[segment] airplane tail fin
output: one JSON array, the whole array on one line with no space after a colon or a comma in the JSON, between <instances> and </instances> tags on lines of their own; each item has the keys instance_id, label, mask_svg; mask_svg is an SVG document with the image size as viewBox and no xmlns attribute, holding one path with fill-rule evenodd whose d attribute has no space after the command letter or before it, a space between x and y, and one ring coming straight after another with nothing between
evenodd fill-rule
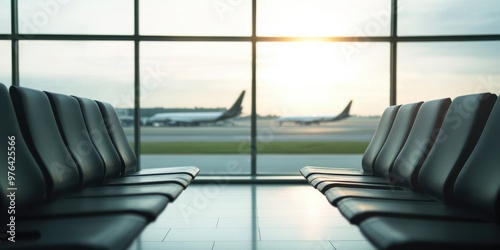
<instances>
[{"instance_id":1,"label":"airplane tail fin","mask_svg":"<svg viewBox=\"0 0 500 250\"><path fill-rule=\"evenodd\" d=\"M242 103L245 93L245 91L243 91L240 95L236 101L229 110L225 111L219 118L217 118L218 121L228 119L240 115L242 110Z\"/></svg>"},{"instance_id":2,"label":"airplane tail fin","mask_svg":"<svg viewBox=\"0 0 500 250\"><path fill-rule=\"evenodd\" d=\"M346 118L350 117L350 111L352 103L352 99L345 108L337 117L338 118Z\"/></svg>"}]
</instances>

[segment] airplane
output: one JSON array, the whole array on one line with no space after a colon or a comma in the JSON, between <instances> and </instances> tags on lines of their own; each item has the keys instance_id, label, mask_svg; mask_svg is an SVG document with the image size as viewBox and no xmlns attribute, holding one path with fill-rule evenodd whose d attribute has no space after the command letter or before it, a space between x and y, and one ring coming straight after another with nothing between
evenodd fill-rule
<instances>
[{"instance_id":1,"label":"airplane","mask_svg":"<svg viewBox=\"0 0 500 250\"><path fill-rule=\"evenodd\" d=\"M159 113L152 116L147 120L146 124L151 125L156 127L165 126L198 126L202 124L213 123L224 121L228 119L236 117L240 115L242 110L242 102L244 97L245 91L243 91L240 95L236 101L229 110L222 112L181 112Z\"/></svg>"},{"instance_id":2,"label":"airplane","mask_svg":"<svg viewBox=\"0 0 500 250\"><path fill-rule=\"evenodd\" d=\"M329 122L334 122L342 120L347 118L351 116L349 113L351 108L352 100L351 100L345 108L339 115L335 116L287 116L281 117L276 120L280 126L284 123L294 123L300 125L310 125L315 124L319 125L320 123Z\"/></svg>"}]
</instances>

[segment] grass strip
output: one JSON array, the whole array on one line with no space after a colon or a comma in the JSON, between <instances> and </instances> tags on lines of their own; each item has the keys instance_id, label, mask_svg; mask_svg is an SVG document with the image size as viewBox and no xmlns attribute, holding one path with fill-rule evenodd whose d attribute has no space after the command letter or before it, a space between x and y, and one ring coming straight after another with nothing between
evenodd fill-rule
<instances>
[{"instance_id":1,"label":"grass strip","mask_svg":"<svg viewBox=\"0 0 500 250\"><path fill-rule=\"evenodd\" d=\"M340 142L336 141L334 142L258 142L257 146L259 154L363 154L369 142ZM244 154L250 152L250 142L143 142L141 145L141 153L144 154Z\"/></svg>"}]
</instances>

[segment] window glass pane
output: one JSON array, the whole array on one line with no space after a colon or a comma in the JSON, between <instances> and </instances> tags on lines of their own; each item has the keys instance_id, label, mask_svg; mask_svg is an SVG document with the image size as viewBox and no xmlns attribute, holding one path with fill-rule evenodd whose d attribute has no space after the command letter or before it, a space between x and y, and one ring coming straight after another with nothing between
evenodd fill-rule
<instances>
[{"instance_id":1,"label":"window glass pane","mask_svg":"<svg viewBox=\"0 0 500 250\"><path fill-rule=\"evenodd\" d=\"M298 0L264 0L258 1L257 8L257 35L262 36L385 36L389 35L390 27L390 0Z\"/></svg>"},{"instance_id":2,"label":"window glass pane","mask_svg":"<svg viewBox=\"0 0 500 250\"><path fill-rule=\"evenodd\" d=\"M223 0L189 0L185 1L169 0L142 0L140 3L140 32L144 35L166 35L189 36L251 36L251 1L243 0L233 0L229 1Z\"/></svg>"},{"instance_id":3,"label":"window glass pane","mask_svg":"<svg viewBox=\"0 0 500 250\"><path fill-rule=\"evenodd\" d=\"M141 121L144 125L141 130L141 139L142 167L195 165L200 168L203 175L234 175L250 173L250 157L249 153L250 143L251 83L251 43L213 42L142 42L141 49ZM243 97L241 115L237 116L241 105L235 104L243 91L247 91Z\"/></svg>"},{"instance_id":4,"label":"window glass pane","mask_svg":"<svg viewBox=\"0 0 500 250\"><path fill-rule=\"evenodd\" d=\"M110 42L80 41L76 42L60 41L20 41L20 82L21 86L60 93L81 96L111 103L115 108L133 108L134 98L133 93L134 69L133 42Z\"/></svg>"},{"instance_id":5,"label":"window glass pane","mask_svg":"<svg viewBox=\"0 0 500 250\"><path fill-rule=\"evenodd\" d=\"M416 1L410 0L399 0L398 27L398 35L402 36L419 35L454 35L477 34L500 34L500 1L494 0L420 0Z\"/></svg>"},{"instance_id":6,"label":"window glass pane","mask_svg":"<svg viewBox=\"0 0 500 250\"><path fill-rule=\"evenodd\" d=\"M132 0L63 0L36 1L26 0L19 0L19 32L22 34L133 34L134 16L134 5Z\"/></svg>"},{"instance_id":7,"label":"window glass pane","mask_svg":"<svg viewBox=\"0 0 500 250\"><path fill-rule=\"evenodd\" d=\"M398 94L397 99L399 103L405 103L449 97L453 98L460 95L483 92L500 93L500 60L500 42L448 42L444 43L406 43L398 45Z\"/></svg>"},{"instance_id":8,"label":"window glass pane","mask_svg":"<svg viewBox=\"0 0 500 250\"><path fill-rule=\"evenodd\" d=\"M10 0L0 0L0 34L7 34L11 33L11 25L10 4Z\"/></svg>"},{"instance_id":9,"label":"window glass pane","mask_svg":"<svg viewBox=\"0 0 500 250\"><path fill-rule=\"evenodd\" d=\"M306 165L315 165L332 166L332 162L347 163L341 166L360 167L361 156L369 142L382 112L389 104L389 45L385 43L366 43L362 49L355 43L259 43L257 49L258 56L257 67L257 110L259 117L258 122L258 174L298 174L299 169ZM335 116L339 116L352 99L352 107L348 113L354 117L332 122L325 122Z\"/></svg>"},{"instance_id":10,"label":"window glass pane","mask_svg":"<svg viewBox=\"0 0 500 250\"><path fill-rule=\"evenodd\" d=\"M0 83L7 85L7 86L12 84L12 80L11 57L11 42L9 41L0 41Z\"/></svg>"}]
</instances>

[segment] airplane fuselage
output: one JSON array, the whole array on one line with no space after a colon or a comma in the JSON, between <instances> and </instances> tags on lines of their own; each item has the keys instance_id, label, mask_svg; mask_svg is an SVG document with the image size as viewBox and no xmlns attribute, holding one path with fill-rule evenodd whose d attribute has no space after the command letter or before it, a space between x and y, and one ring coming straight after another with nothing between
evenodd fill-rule
<instances>
[{"instance_id":1,"label":"airplane fuselage","mask_svg":"<svg viewBox=\"0 0 500 250\"><path fill-rule=\"evenodd\" d=\"M234 104L228 110L221 112L179 112L159 113L154 115L147 120L146 125L152 125L157 127L162 126L197 126L204 123L216 123L230 119L236 117L240 115L242 110L242 103L245 92L244 90L238 98Z\"/></svg>"},{"instance_id":2,"label":"airplane fuselage","mask_svg":"<svg viewBox=\"0 0 500 250\"><path fill-rule=\"evenodd\" d=\"M278 124L289 123L293 123L301 125L306 125L319 124L322 122L334 121L336 117L337 116L285 116L287 117L282 117L277 119Z\"/></svg>"},{"instance_id":3,"label":"airplane fuselage","mask_svg":"<svg viewBox=\"0 0 500 250\"><path fill-rule=\"evenodd\" d=\"M155 126L182 125L198 125L201 123L205 123L216 122L219 117L221 117L224 112L184 112L180 113L163 113L157 114L151 117L148 122Z\"/></svg>"},{"instance_id":4,"label":"airplane fuselage","mask_svg":"<svg viewBox=\"0 0 500 250\"><path fill-rule=\"evenodd\" d=\"M349 113L351 108L352 100L351 100L341 113L337 116L286 116L275 119L281 126L284 123L293 123L301 125L307 125L318 124L326 122L333 122L342 120L347 118L351 116Z\"/></svg>"}]
</instances>

